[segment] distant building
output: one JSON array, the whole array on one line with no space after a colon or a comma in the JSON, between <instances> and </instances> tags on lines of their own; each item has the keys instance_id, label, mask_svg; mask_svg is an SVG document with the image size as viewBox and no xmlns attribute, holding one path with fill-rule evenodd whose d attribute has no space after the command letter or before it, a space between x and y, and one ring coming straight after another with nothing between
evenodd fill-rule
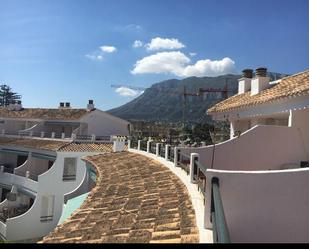
<instances>
[{"instance_id":1,"label":"distant building","mask_svg":"<svg viewBox=\"0 0 309 249\"><path fill-rule=\"evenodd\" d=\"M61 102L58 108L23 108L21 102L11 105L6 108L0 108L0 133L11 135L27 135L39 137L58 138L70 138L76 136L81 138L85 137L95 135L97 139L108 137L112 135L117 135L128 136L131 128L130 123L126 121L95 108L92 100L89 100L87 108L81 109L72 108L68 102L67 103Z\"/></svg>"}]
</instances>

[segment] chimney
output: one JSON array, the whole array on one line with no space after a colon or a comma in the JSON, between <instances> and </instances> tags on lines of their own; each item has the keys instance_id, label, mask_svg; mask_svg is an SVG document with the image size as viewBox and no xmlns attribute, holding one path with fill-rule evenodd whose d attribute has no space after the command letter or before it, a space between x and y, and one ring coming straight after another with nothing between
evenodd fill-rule
<instances>
[{"instance_id":1,"label":"chimney","mask_svg":"<svg viewBox=\"0 0 309 249\"><path fill-rule=\"evenodd\" d=\"M65 105L66 108L70 108L70 102L66 102Z\"/></svg>"},{"instance_id":2,"label":"chimney","mask_svg":"<svg viewBox=\"0 0 309 249\"><path fill-rule=\"evenodd\" d=\"M64 102L60 102L59 107L60 108L64 108Z\"/></svg>"},{"instance_id":3,"label":"chimney","mask_svg":"<svg viewBox=\"0 0 309 249\"><path fill-rule=\"evenodd\" d=\"M251 87L251 82L253 75L253 70L251 69L245 69L241 72L243 73L242 78L241 77L238 81L238 94L240 94L244 93L248 91L250 91Z\"/></svg>"},{"instance_id":4,"label":"chimney","mask_svg":"<svg viewBox=\"0 0 309 249\"><path fill-rule=\"evenodd\" d=\"M261 67L256 69L255 78L252 79L251 84L251 96L254 95L255 95L264 90L270 87L269 82L270 79L269 78L267 75L267 68Z\"/></svg>"},{"instance_id":5,"label":"chimney","mask_svg":"<svg viewBox=\"0 0 309 249\"><path fill-rule=\"evenodd\" d=\"M19 99L16 103L15 101L14 110L18 111L22 110L22 103Z\"/></svg>"},{"instance_id":6,"label":"chimney","mask_svg":"<svg viewBox=\"0 0 309 249\"><path fill-rule=\"evenodd\" d=\"M89 100L87 106L87 110L90 111L94 110L95 108L94 109L94 104L93 100Z\"/></svg>"}]
</instances>

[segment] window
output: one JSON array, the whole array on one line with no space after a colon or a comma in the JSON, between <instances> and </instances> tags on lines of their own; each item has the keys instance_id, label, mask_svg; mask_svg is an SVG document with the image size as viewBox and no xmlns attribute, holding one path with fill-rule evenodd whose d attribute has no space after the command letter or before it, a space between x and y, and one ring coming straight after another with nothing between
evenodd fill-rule
<instances>
[{"instance_id":1,"label":"window","mask_svg":"<svg viewBox=\"0 0 309 249\"><path fill-rule=\"evenodd\" d=\"M42 196L41 203L41 212L40 221L43 222L49 222L53 220L54 204L54 200L55 196L53 195L49 195L51 196Z\"/></svg>"},{"instance_id":2,"label":"window","mask_svg":"<svg viewBox=\"0 0 309 249\"><path fill-rule=\"evenodd\" d=\"M63 181L72 181L76 180L76 158L65 158L64 161L63 179Z\"/></svg>"}]
</instances>

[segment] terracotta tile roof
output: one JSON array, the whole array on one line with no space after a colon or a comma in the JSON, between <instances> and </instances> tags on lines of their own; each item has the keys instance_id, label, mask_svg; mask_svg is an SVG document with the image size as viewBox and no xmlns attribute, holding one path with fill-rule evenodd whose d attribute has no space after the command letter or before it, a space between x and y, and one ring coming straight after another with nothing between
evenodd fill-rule
<instances>
[{"instance_id":1,"label":"terracotta tile roof","mask_svg":"<svg viewBox=\"0 0 309 249\"><path fill-rule=\"evenodd\" d=\"M206 111L209 114L220 112L225 112L237 109L242 108L250 107L265 103L279 100L286 97L295 97L301 95L309 95L309 70L287 77L283 78L279 83L268 89L262 91L256 95L250 96L250 91L242 94L238 94L231 97L215 105Z\"/></svg>"},{"instance_id":2,"label":"terracotta tile roof","mask_svg":"<svg viewBox=\"0 0 309 249\"><path fill-rule=\"evenodd\" d=\"M16 138L0 137L0 145L11 146L19 146L29 148L38 149L42 149L47 150L56 151L67 144L68 144L68 142L62 141L49 140L37 139L28 139Z\"/></svg>"},{"instance_id":3,"label":"terracotta tile roof","mask_svg":"<svg viewBox=\"0 0 309 249\"><path fill-rule=\"evenodd\" d=\"M12 111L7 109L9 108L0 107L0 118L26 118L33 119L54 120L75 120L79 119L83 116L88 112L87 109L83 109L63 108L64 109L56 108L52 109L34 108L25 108L19 111Z\"/></svg>"},{"instance_id":4,"label":"terracotta tile roof","mask_svg":"<svg viewBox=\"0 0 309 249\"><path fill-rule=\"evenodd\" d=\"M145 243L195 243L199 241L199 236L196 224L194 210L186 188L182 182L170 171L166 167L155 161L143 156L127 152L123 152L87 157L86 160L95 166L98 174L96 185L80 208L75 211L68 219L38 243Z\"/></svg>"},{"instance_id":5,"label":"terracotta tile roof","mask_svg":"<svg viewBox=\"0 0 309 249\"><path fill-rule=\"evenodd\" d=\"M87 143L83 142L82 143L78 142L73 142L71 143L66 145L59 149L59 151L76 152L105 152L103 153L113 152L113 143L89 143L91 142Z\"/></svg>"}]
</instances>

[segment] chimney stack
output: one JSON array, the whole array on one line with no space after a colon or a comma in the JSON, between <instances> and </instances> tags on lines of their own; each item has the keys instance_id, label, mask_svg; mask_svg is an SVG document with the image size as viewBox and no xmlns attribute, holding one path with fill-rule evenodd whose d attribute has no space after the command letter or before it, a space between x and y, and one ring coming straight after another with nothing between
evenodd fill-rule
<instances>
[{"instance_id":1,"label":"chimney stack","mask_svg":"<svg viewBox=\"0 0 309 249\"><path fill-rule=\"evenodd\" d=\"M22 110L22 103L19 99L18 101L14 101L14 109L15 111L19 111Z\"/></svg>"},{"instance_id":2,"label":"chimney stack","mask_svg":"<svg viewBox=\"0 0 309 249\"><path fill-rule=\"evenodd\" d=\"M270 87L269 82L270 79L269 78L267 75L267 68L263 67L260 67L256 69L255 78L252 79L251 84L251 96L257 94L262 91Z\"/></svg>"},{"instance_id":3,"label":"chimney stack","mask_svg":"<svg viewBox=\"0 0 309 249\"><path fill-rule=\"evenodd\" d=\"M238 87L238 94L240 94L244 93L248 91L250 91L251 87L251 82L253 75L253 70L251 69L245 69L241 72L243 73L242 78L241 78L237 81L239 82Z\"/></svg>"},{"instance_id":4,"label":"chimney stack","mask_svg":"<svg viewBox=\"0 0 309 249\"><path fill-rule=\"evenodd\" d=\"M94 104L93 100L89 100L87 106L87 110L90 111L94 110L95 108L94 109Z\"/></svg>"}]
</instances>

